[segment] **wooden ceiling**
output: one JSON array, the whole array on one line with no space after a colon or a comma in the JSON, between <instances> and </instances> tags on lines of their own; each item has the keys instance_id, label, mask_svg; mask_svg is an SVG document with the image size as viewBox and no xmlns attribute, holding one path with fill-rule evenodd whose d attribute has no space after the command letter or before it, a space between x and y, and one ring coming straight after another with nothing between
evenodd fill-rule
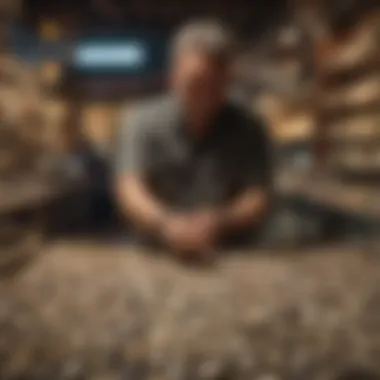
<instances>
[{"instance_id":1,"label":"wooden ceiling","mask_svg":"<svg viewBox=\"0 0 380 380\"><path fill-rule=\"evenodd\" d=\"M232 5L229 0L210 0L206 1L196 0L184 3L173 0L131 0L127 1L115 0L67 0L60 2L48 0L24 0L24 21L31 25L36 26L41 18L53 18L64 24L68 23L78 24L82 27L118 27L122 28L136 26L163 28L169 28L190 18L205 17L217 17L241 29L246 30L264 27L271 20L275 20L278 14L285 9L286 0L270 0L255 2L248 0L235 0Z\"/></svg>"}]
</instances>

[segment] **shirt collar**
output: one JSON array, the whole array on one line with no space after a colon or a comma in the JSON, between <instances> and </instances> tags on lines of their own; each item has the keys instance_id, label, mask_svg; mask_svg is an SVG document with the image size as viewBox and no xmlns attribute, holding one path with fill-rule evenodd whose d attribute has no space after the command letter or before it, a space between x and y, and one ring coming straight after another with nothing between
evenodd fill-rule
<instances>
[{"instance_id":1,"label":"shirt collar","mask_svg":"<svg viewBox=\"0 0 380 380\"><path fill-rule=\"evenodd\" d=\"M195 147L202 148L210 146L221 133L223 129L224 123L223 121L224 117L224 111L225 107L222 105L214 117L210 120L209 124L205 130L205 134L198 139L193 136L190 131L182 107L178 101L178 111L179 123L177 124L178 132L179 137L185 142L190 144Z\"/></svg>"}]
</instances>

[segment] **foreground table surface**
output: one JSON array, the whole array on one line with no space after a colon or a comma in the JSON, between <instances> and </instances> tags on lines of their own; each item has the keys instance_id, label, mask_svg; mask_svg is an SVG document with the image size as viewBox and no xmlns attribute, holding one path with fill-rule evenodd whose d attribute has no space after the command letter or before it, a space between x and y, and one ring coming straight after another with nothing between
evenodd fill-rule
<instances>
[{"instance_id":1,"label":"foreground table surface","mask_svg":"<svg viewBox=\"0 0 380 380\"><path fill-rule=\"evenodd\" d=\"M336 247L307 249L301 252L253 251L223 257L213 266L200 268L186 267L167 258L139 251L122 244L77 243L56 243L26 266L1 282L0 333L0 364L2 379L193 379L330 379L343 370L359 365L371 370L379 368L380 326L380 252L377 246L370 251L356 247Z\"/></svg>"}]
</instances>

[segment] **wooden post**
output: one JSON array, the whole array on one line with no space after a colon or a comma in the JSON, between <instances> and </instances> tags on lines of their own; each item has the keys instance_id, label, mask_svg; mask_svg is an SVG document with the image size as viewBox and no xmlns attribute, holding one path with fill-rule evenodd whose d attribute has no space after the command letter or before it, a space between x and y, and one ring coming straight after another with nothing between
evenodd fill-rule
<instances>
[{"instance_id":1,"label":"wooden post","mask_svg":"<svg viewBox=\"0 0 380 380\"><path fill-rule=\"evenodd\" d=\"M313 138L313 142L312 146L314 162L316 169L320 169L323 165L324 157L326 149L326 136L323 120L321 120L319 111L321 99L321 59L323 59L323 41L328 33L328 29L322 13L321 4L320 0L312 0L308 2L294 0L292 4L297 22L300 24L306 35L309 46L309 53L307 57L307 62L308 68L312 74L313 78L313 92L311 102L316 126Z\"/></svg>"}]
</instances>

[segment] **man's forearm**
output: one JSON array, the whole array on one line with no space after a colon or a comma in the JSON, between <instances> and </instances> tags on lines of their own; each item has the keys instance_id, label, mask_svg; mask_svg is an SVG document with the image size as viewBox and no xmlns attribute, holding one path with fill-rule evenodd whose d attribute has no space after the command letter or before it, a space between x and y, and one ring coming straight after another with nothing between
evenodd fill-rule
<instances>
[{"instance_id":1,"label":"man's forearm","mask_svg":"<svg viewBox=\"0 0 380 380\"><path fill-rule=\"evenodd\" d=\"M167 213L165 207L152 196L139 181L134 179L129 180L123 179L119 179L117 185L117 197L124 213L130 218L131 218L133 223L146 230L153 233L156 233Z\"/></svg>"},{"instance_id":2,"label":"man's forearm","mask_svg":"<svg viewBox=\"0 0 380 380\"><path fill-rule=\"evenodd\" d=\"M260 222L266 214L268 207L268 196L263 190L253 189L246 192L229 204L219 210L219 216L222 227L226 230L233 230L248 227Z\"/></svg>"}]
</instances>

